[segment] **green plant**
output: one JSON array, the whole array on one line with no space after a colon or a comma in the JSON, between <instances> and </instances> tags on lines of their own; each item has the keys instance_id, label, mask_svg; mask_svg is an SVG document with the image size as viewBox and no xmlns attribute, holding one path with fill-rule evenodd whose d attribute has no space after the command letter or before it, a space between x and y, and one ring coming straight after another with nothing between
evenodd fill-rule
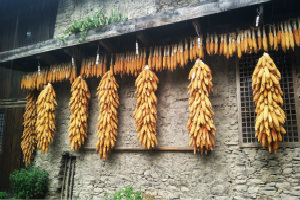
<instances>
[{"instance_id":1,"label":"green plant","mask_svg":"<svg viewBox=\"0 0 300 200\"><path fill-rule=\"evenodd\" d=\"M102 9L100 9L99 12L93 14L92 17L88 16L85 20L77 20L79 21L74 20L72 24L66 29L68 30L63 31L63 36L57 38L60 39L65 45L66 38L68 38L71 33L79 33L80 31L81 40L80 38L79 42L83 42L86 39L88 31L93 28L101 28L103 27L120 21L127 20L127 15L124 15L121 13L116 14L114 9L111 10L111 16L109 17L105 16L105 15Z\"/></svg>"},{"instance_id":2,"label":"green plant","mask_svg":"<svg viewBox=\"0 0 300 200\"><path fill-rule=\"evenodd\" d=\"M109 197L107 193L105 195L105 200L120 200L124 199L129 200L142 200L144 199L140 190L138 191L134 191L133 187L126 187L125 189L121 189L114 193L112 197Z\"/></svg>"},{"instance_id":3,"label":"green plant","mask_svg":"<svg viewBox=\"0 0 300 200\"><path fill-rule=\"evenodd\" d=\"M24 199L41 198L47 192L48 188L48 174L47 172L36 167L30 166L26 169L21 169L20 171L16 170L12 173L10 175L10 180L12 184L13 191L14 197L20 199Z\"/></svg>"},{"instance_id":4,"label":"green plant","mask_svg":"<svg viewBox=\"0 0 300 200\"><path fill-rule=\"evenodd\" d=\"M8 198L8 194L5 192L0 192L0 199L7 199Z\"/></svg>"}]
</instances>

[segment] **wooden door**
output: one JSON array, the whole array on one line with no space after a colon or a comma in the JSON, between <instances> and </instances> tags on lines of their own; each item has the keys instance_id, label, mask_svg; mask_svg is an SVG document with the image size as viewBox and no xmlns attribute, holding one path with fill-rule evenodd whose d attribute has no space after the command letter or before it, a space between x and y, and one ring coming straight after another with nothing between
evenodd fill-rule
<instances>
[{"instance_id":1,"label":"wooden door","mask_svg":"<svg viewBox=\"0 0 300 200\"><path fill-rule=\"evenodd\" d=\"M3 138L2 139L2 149L0 155L0 191L6 191L11 192L11 185L9 181L9 174L13 172L16 168L18 170L25 166L23 161L21 147L21 138L23 130L23 119L24 109L23 107L19 108L8 108L3 110L5 115L4 119L5 121Z\"/></svg>"}]
</instances>

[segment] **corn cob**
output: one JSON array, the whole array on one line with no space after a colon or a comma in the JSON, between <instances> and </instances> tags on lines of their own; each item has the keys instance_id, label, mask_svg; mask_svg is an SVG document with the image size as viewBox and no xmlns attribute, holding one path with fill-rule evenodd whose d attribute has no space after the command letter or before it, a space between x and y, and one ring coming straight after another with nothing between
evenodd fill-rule
<instances>
[{"instance_id":1,"label":"corn cob","mask_svg":"<svg viewBox=\"0 0 300 200\"><path fill-rule=\"evenodd\" d=\"M266 34L265 29L265 27L263 27L263 48L266 53L268 50L268 46Z\"/></svg>"},{"instance_id":2,"label":"corn cob","mask_svg":"<svg viewBox=\"0 0 300 200\"><path fill-rule=\"evenodd\" d=\"M204 35L200 34L200 53L199 57L203 59L204 59L204 55L203 44L203 36Z\"/></svg>"},{"instance_id":3,"label":"corn cob","mask_svg":"<svg viewBox=\"0 0 300 200\"><path fill-rule=\"evenodd\" d=\"M232 42L232 35L233 34L229 33L229 38L228 51L229 56L232 57L233 55Z\"/></svg>"},{"instance_id":4,"label":"corn cob","mask_svg":"<svg viewBox=\"0 0 300 200\"><path fill-rule=\"evenodd\" d=\"M251 35L251 31L249 29L247 32L248 36L247 40L248 38L248 45L249 53L252 53L253 51L253 43Z\"/></svg>"},{"instance_id":5,"label":"corn cob","mask_svg":"<svg viewBox=\"0 0 300 200\"><path fill-rule=\"evenodd\" d=\"M241 58L242 56L241 44L240 43L241 33L238 33L237 42L237 52L238 58Z\"/></svg>"},{"instance_id":6,"label":"corn cob","mask_svg":"<svg viewBox=\"0 0 300 200\"><path fill-rule=\"evenodd\" d=\"M116 81L111 68L110 71L106 72L103 77L98 87L97 92L99 103L99 108L98 127L97 138L98 136L97 147L97 151L99 151L100 158L106 160L108 155L114 147L115 145L117 133L117 126L118 122L117 115L117 110L119 105L119 101L118 90L119 86Z\"/></svg>"},{"instance_id":7,"label":"corn cob","mask_svg":"<svg viewBox=\"0 0 300 200\"><path fill-rule=\"evenodd\" d=\"M214 51L214 36L212 33L210 36L210 54L213 55Z\"/></svg>"},{"instance_id":8,"label":"corn cob","mask_svg":"<svg viewBox=\"0 0 300 200\"><path fill-rule=\"evenodd\" d=\"M180 42L180 50L179 48L180 52L179 50L180 54L180 67L184 67L185 63L184 56L183 44L184 43Z\"/></svg>"},{"instance_id":9,"label":"corn cob","mask_svg":"<svg viewBox=\"0 0 300 200\"><path fill-rule=\"evenodd\" d=\"M164 51L163 60L163 64L162 64L164 71L167 67L167 54L166 56L167 52L167 49L166 51L167 47L168 46L164 46L164 50L163 53Z\"/></svg>"},{"instance_id":10,"label":"corn cob","mask_svg":"<svg viewBox=\"0 0 300 200\"><path fill-rule=\"evenodd\" d=\"M252 39L253 49L256 54L258 52L257 41L256 40L254 28L252 28Z\"/></svg>"},{"instance_id":11,"label":"corn cob","mask_svg":"<svg viewBox=\"0 0 300 200\"><path fill-rule=\"evenodd\" d=\"M156 134L156 126L157 112L156 108L157 98L155 95L155 92L157 89L158 78L156 77L155 73L150 70L147 65L145 68L136 79L135 84L137 87L136 91L137 97L137 101L136 108L133 114L135 118L136 124L136 128L139 132L137 137L142 145L146 148L150 149L154 148L157 143Z\"/></svg>"},{"instance_id":12,"label":"corn cob","mask_svg":"<svg viewBox=\"0 0 300 200\"><path fill-rule=\"evenodd\" d=\"M260 28L258 26L257 34L258 40L257 38L258 44L258 50L262 50L262 41Z\"/></svg>"},{"instance_id":13,"label":"corn cob","mask_svg":"<svg viewBox=\"0 0 300 200\"><path fill-rule=\"evenodd\" d=\"M278 37L276 33L276 29L275 25L273 25L273 29L274 39L274 50L277 51L278 51L278 38L276 37Z\"/></svg>"},{"instance_id":14,"label":"corn cob","mask_svg":"<svg viewBox=\"0 0 300 200\"><path fill-rule=\"evenodd\" d=\"M286 50L289 50L290 44L289 32L288 31L287 21L285 21L284 24L284 30L285 42Z\"/></svg>"},{"instance_id":15,"label":"corn cob","mask_svg":"<svg viewBox=\"0 0 300 200\"><path fill-rule=\"evenodd\" d=\"M23 121L24 128L22 138L21 146L23 154L23 159L27 167L27 163L31 163L32 159L33 152L36 147L37 141L36 127L37 111L36 105L37 95L37 91L31 90L29 90L26 97L27 101L25 112L23 116L24 118L24 123Z\"/></svg>"},{"instance_id":16,"label":"corn cob","mask_svg":"<svg viewBox=\"0 0 300 200\"><path fill-rule=\"evenodd\" d=\"M237 49L236 38L236 33L232 33L232 52L235 53L236 53Z\"/></svg>"},{"instance_id":17,"label":"corn cob","mask_svg":"<svg viewBox=\"0 0 300 200\"><path fill-rule=\"evenodd\" d=\"M244 35L243 31L240 31L240 41L241 51L244 52Z\"/></svg>"},{"instance_id":18,"label":"corn cob","mask_svg":"<svg viewBox=\"0 0 300 200\"><path fill-rule=\"evenodd\" d=\"M175 44L173 50L173 70L176 70L178 62L177 55L177 44ZM195 53L197 52L195 51L194 51Z\"/></svg>"},{"instance_id":19,"label":"corn cob","mask_svg":"<svg viewBox=\"0 0 300 200\"><path fill-rule=\"evenodd\" d=\"M256 132L255 137L257 137L258 141L262 143L262 147L266 147L268 143L269 151L276 153L279 145L279 141L282 141L282 134L286 133L285 129L282 126L285 120L285 114L282 109L283 103L282 96L283 94L279 82L281 75L273 61L266 52L264 55L259 59L252 76L252 84L253 90L254 100L253 100L256 105L256 110L255 108L256 116L255 128Z\"/></svg>"},{"instance_id":20,"label":"corn cob","mask_svg":"<svg viewBox=\"0 0 300 200\"><path fill-rule=\"evenodd\" d=\"M184 52L184 64L187 65L189 60L189 52L188 43L187 39L185 39Z\"/></svg>"},{"instance_id":21,"label":"corn cob","mask_svg":"<svg viewBox=\"0 0 300 200\"><path fill-rule=\"evenodd\" d=\"M72 69L70 73L70 79L69 77L70 83L74 83L72 82L74 81L76 76L77 76L77 70L76 61L72 67L70 64L70 68Z\"/></svg>"},{"instance_id":22,"label":"corn cob","mask_svg":"<svg viewBox=\"0 0 300 200\"><path fill-rule=\"evenodd\" d=\"M289 32L288 30L289 38L290 46L294 52L294 48L295 44L292 30L291 24L288 22L288 28Z\"/></svg>"},{"instance_id":23,"label":"corn cob","mask_svg":"<svg viewBox=\"0 0 300 200\"><path fill-rule=\"evenodd\" d=\"M197 38L193 38L193 42L194 46L193 47L193 59L196 59L199 54L199 51L198 46L199 48L198 43L198 39ZM210 49L210 44L209 47Z\"/></svg>"},{"instance_id":24,"label":"corn cob","mask_svg":"<svg viewBox=\"0 0 300 200\"><path fill-rule=\"evenodd\" d=\"M87 130L88 126L87 122L88 114L88 107L89 101L91 97L87 84L84 79L79 76L79 77L75 79L72 85L71 90L72 94L69 105L70 105L71 115L70 119L69 136L69 141L71 144L71 150L76 149L74 150L79 150L84 143L84 141L87 136Z\"/></svg>"},{"instance_id":25,"label":"corn cob","mask_svg":"<svg viewBox=\"0 0 300 200\"><path fill-rule=\"evenodd\" d=\"M283 28L283 24L281 21L281 34L280 39L281 37L281 46L283 51L286 52L287 47L286 46L286 40L285 33Z\"/></svg>"},{"instance_id":26,"label":"corn cob","mask_svg":"<svg viewBox=\"0 0 300 200\"><path fill-rule=\"evenodd\" d=\"M224 34L221 34L220 38L221 37L220 45L220 49L219 54L222 55L224 50Z\"/></svg>"},{"instance_id":27,"label":"corn cob","mask_svg":"<svg viewBox=\"0 0 300 200\"><path fill-rule=\"evenodd\" d=\"M57 105L55 92L52 85L48 83L44 90L42 90L37 100L37 120L36 124L37 138L37 147L41 149L41 153L43 154L46 152L48 152L49 146L52 141L54 136L55 124L55 115L54 113L56 105Z\"/></svg>"},{"instance_id":28,"label":"corn cob","mask_svg":"<svg viewBox=\"0 0 300 200\"><path fill-rule=\"evenodd\" d=\"M170 52L171 46L168 46L167 51L167 69L170 70L171 70L171 57ZM145 64L144 66L146 66Z\"/></svg>"},{"instance_id":29,"label":"corn cob","mask_svg":"<svg viewBox=\"0 0 300 200\"><path fill-rule=\"evenodd\" d=\"M242 33L244 34L243 43L244 47L244 51L245 53L249 52L248 36L247 32L248 34L248 31L246 30Z\"/></svg>"},{"instance_id":30,"label":"corn cob","mask_svg":"<svg viewBox=\"0 0 300 200\"><path fill-rule=\"evenodd\" d=\"M268 33L269 39L269 43L270 49L273 49L274 41L274 39L273 34L271 29L271 25L269 25L269 35Z\"/></svg>"},{"instance_id":31,"label":"corn cob","mask_svg":"<svg viewBox=\"0 0 300 200\"><path fill-rule=\"evenodd\" d=\"M279 25L279 23L277 27L278 27L277 35L276 33L277 37L277 41L278 45L281 44L281 31Z\"/></svg>"},{"instance_id":32,"label":"corn cob","mask_svg":"<svg viewBox=\"0 0 300 200\"><path fill-rule=\"evenodd\" d=\"M295 19L293 22L293 33L296 45L299 46L300 46L300 40L299 36L300 36L297 28L296 21Z\"/></svg>"},{"instance_id":33,"label":"corn cob","mask_svg":"<svg viewBox=\"0 0 300 200\"><path fill-rule=\"evenodd\" d=\"M218 54L218 37L216 33L214 35L214 54Z\"/></svg>"},{"instance_id":34,"label":"corn cob","mask_svg":"<svg viewBox=\"0 0 300 200\"><path fill-rule=\"evenodd\" d=\"M299 39L300 41L300 17L298 17L297 19L298 25L298 29Z\"/></svg>"},{"instance_id":35,"label":"corn cob","mask_svg":"<svg viewBox=\"0 0 300 200\"><path fill-rule=\"evenodd\" d=\"M206 50L208 55L210 55L211 54L210 49L210 40L209 42L210 38L209 33L207 33L206 42Z\"/></svg>"},{"instance_id":36,"label":"corn cob","mask_svg":"<svg viewBox=\"0 0 300 200\"><path fill-rule=\"evenodd\" d=\"M227 39L227 35L225 32L224 36L223 40L224 38L224 47L223 52L224 56L227 56L228 52L228 46Z\"/></svg>"},{"instance_id":37,"label":"corn cob","mask_svg":"<svg viewBox=\"0 0 300 200\"><path fill-rule=\"evenodd\" d=\"M212 116L214 115L211 104L209 100L209 93L214 90L212 88L211 76L211 72L210 68L201 61L198 58L196 62L189 74L189 79L191 79L191 82L188 87L190 96L189 101L189 108L190 114L189 119L187 125L189 135L191 139L188 146L194 145L194 153L195 155L197 150L201 152L202 155L204 151L206 155L208 150L212 150L215 144L213 137L215 134L215 127L212 120Z\"/></svg>"},{"instance_id":38,"label":"corn cob","mask_svg":"<svg viewBox=\"0 0 300 200\"><path fill-rule=\"evenodd\" d=\"M194 60L193 59L193 38L190 38L190 42L189 55L190 61Z\"/></svg>"}]
</instances>

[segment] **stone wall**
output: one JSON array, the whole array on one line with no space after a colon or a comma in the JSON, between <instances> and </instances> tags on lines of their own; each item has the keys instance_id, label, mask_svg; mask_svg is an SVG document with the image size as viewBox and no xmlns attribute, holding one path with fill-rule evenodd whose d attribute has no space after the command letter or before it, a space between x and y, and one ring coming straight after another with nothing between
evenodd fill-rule
<instances>
[{"instance_id":1,"label":"stone wall","mask_svg":"<svg viewBox=\"0 0 300 200\"><path fill-rule=\"evenodd\" d=\"M137 0L103 0L99 1L95 0L60 0L58 6L54 37L55 38L60 35L62 35L62 31L68 26L72 24L73 20L84 19L89 15L97 12L101 8L109 17L111 13L111 9L115 9L116 12L120 12L128 15L128 19L140 18L152 14L169 10L176 8L183 7L196 4L204 0L182 0L178 1L172 0L145 0L141 1Z\"/></svg>"},{"instance_id":2,"label":"stone wall","mask_svg":"<svg viewBox=\"0 0 300 200\"><path fill-rule=\"evenodd\" d=\"M112 194L118 189L128 186L133 186L137 189L141 188L142 192L157 192L159 197L169 199L300 199L300 148L279 148L277 155L269 154L268 149L256 148L238 148L238 117L236 83L236 60L232 58L228 61L221 57L208 57L204 60L212 69L214 91L210 97L215 114L213 119L217 129L215 138L216 146L208 155L195 155L191 152L173 151L122 151L114 152L109 156L107 161L101 161L96 151L88 151L83 149L78 152L69 151L70 147L68 140L68 130L70 113L68 103L71 95L69 83L55 85L57 96L56 124L57 130L48 154L41 155L39 150L35 159L36 165L49 171L50 181L50 188L47 198L59 198L59 191L61 179L62 154L69 153L76 156L76 166L74 179L73 198L88 199L101 199L106 192ZM187 132L186 123L188 119L188 100L187 87L189 83L188 74L191 64L184 69L179 69L174 72L161 72L156 74L160 80L157 93L158 101L157 108L158 112L157 129L158 147L188 147L189 139ZM116 77L120 86L119 93L120 99L117 147L141 147L136 137L135 123L132 114L135 108L136 98L134 94L135 89L134 82L134 77ZM100 79L88 79L88 84L92 95L92 99L90 104L88 124L88 137L83 147L95 147L97 141L96 134L97 130L98 104L96 93L96 89L99 83ZM299 91L300 75L299 69L297 73Z\"/></svg>"}]
</instances>

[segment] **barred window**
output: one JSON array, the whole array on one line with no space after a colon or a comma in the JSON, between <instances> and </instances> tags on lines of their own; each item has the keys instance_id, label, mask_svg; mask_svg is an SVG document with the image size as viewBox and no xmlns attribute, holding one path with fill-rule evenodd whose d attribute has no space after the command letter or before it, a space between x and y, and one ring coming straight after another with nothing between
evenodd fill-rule
<instances>
[{"instance_id":1,"label":"barred window","mask_svg":"<svg viewBox=\"0 0 300 200\"><path fill-rule=\"evenodd\" d=\"M260 145L255 137L255 121L256 117L255 110L255 103L253 102L252 79L252 75L259 58L262 56L262 52L257 54L246 54L240 59L237 68L237 90L238 98L239 120L239 147L260 147ZM298 132L299 128L299 124L297 124L297 117L299 110L298 99L296 85L296 75L294 63L295 55L291 53L286 54L280 51L281 52L269 52L270 56L273 60L281 74L282 77L280 81L281 88L283 92L283 109L286 115L286 120L283 126L286 129L287 133L283 135L283 142L279 146L299 146L299 136Z\"/></svg>"}]
</instances>

